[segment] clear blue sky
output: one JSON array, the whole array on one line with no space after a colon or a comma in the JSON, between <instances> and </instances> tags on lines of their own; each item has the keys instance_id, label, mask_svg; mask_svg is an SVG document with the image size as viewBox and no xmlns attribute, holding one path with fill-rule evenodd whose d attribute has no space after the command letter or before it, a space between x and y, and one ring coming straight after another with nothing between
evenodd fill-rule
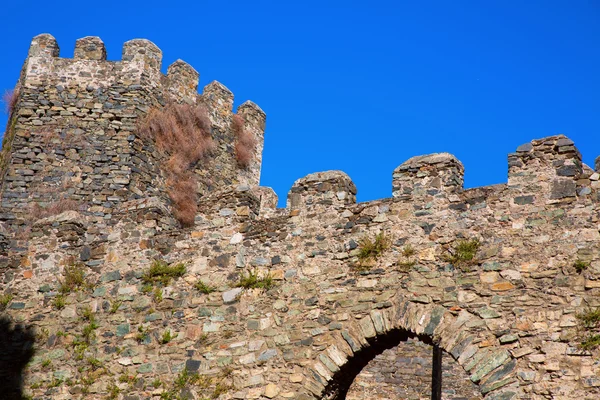
<instances>
[{"instance_id":1,"label":"clear blue sky","mask_svg":"<svg viewBox=\"0 0 600 400\"><path fill-rule=\"evenodd\" d=\"M192 1L188 2L124 1L83 2L30 0L24 6L13 0L2 5L3 22L0 26L0 91L14 86L32 36L48 32L58 39L62 57L72 57L76 38L92 35L99 36L106 42L109 60L120 59L122 43L133 38L147 38L163 49L163 70L178 58L185 60L201 73L201 87L216 79L234 91L236 105L250 98L268 113L261 185L274 187L282 205L294 180L313 172L338 168L348 173L357 185L359 202L391 196L391 176L393 169L411 156L446 151L455 154L466 166L466 188L505 182L507 169L506 155L519 145L536 138L563 133L575 141L589 166L600 151L600 0L552 1L322 1ZM6 115L0 117L0 126L6 126Z\"/></svg>"}]
</instances>

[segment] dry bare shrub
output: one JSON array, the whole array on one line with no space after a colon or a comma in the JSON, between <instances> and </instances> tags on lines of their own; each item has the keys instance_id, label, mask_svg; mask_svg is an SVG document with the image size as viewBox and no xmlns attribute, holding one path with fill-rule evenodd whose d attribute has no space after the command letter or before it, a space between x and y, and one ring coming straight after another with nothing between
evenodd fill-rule
<instances>
[{"instance_id":1,"label":"dry bare shrub","mask_svg":"<svg viewBox=\"0 0 600 400\"><path fill-rule=\"evenodd\" d=\"M169 192L169 197L173 203L175 218L184 226L192 226L197 212L197 182L193 173L188 171L167 180L167 185Z\"/></svg>"},{"instance_id":2,"label":"dry bare shrub","mask_svg":"<svg viewBox=\"0 0 600 400\"><path fill-rule=\"evenodd\" d=\"M90 149L90 144L84 137L73 134L73 129L69 129L61 131L45 129L44 130L32 131L32 138L35 136L43 150L50 150L60 148L64 149L73 148L81 148Z\"/></svg>"},{"instance_id":3,"label":"dry bare shrub","mask_svg":"<svg viewBox=\"0 0 600 400\"><path fill-rule=\"evenodd\" d=\"M79 210L80 203L74 200L70 199L60 199L44 207L40 206L38 203L34 203L30 208L29 214L33 220L41 219L60 214L66 211L75 211Z\"/></svg>"},{"instance_id":4,"label":"dry bare shrub","mask_svg":"<svg viewBox=\"0 0 600 400\"><path fill-rule=\"evenodd\" d=\"M27 224L17 228L13 236L15 240L25 240L29 239L32 231L31 226Z\"/></svg>"},{"instance_id":5,"label":"dry bare shrub","mask_svg":"<svg viewBox=\"0 0 600 400\"><path fill-rule=\"evenodd\" d=\"M194 106L186 104L169 104L163 108L151 110L142 123L138 131L141 136L154 142L160 151L171 156L176 155L181 161L186 163L188 168L194 165L214 147L210 131L211 125L206 108L201 105Z\"/></svg>"},{"instance_id":6,"label":"dry bare shrub","mask_svg":"<svg viewBox=\"0 0 600 400\"><path fill-rule=\"evenodd\" d=\"M194 174L190 171L196 164L200 160L212 150L214 146L211 135L211 125L207 110L203 105L169 104L163 108L151 110L138 128L138 133L142 138L154 142L158 150L169 157L163 168L167 176L167 186L168 194L173 204L175 216L184 227L193 225L197 209L197 182Z\"/></svg>"},{"instance_id":7,"label":"dry bare shrub","mask_svg":"<svg viewBox=\"0 0 600 400\"><path fill-rule=\"evenodd\" d=\"M236 139L235 146L235 154L238 165L243 168L247 168L250 164L254 156L256 145L256 141L254 136L252 133L245 129L245 123L244 118L240 115L234 113L232 120L232 127Z\"/></svg>"},{"instance_id":8,"label":"dry bare shrub","mask_svg":"<svg viewBox=\"0 0 600 400\"><path fill-rule=\"evenodd\" d=\"M4 104L5 109L5 113L11 116L13 112L17 102L19 93L17 89L13 89L11 90L6 90L3 95L2 97L2 101Z\"/></svg>"}]
</instances>

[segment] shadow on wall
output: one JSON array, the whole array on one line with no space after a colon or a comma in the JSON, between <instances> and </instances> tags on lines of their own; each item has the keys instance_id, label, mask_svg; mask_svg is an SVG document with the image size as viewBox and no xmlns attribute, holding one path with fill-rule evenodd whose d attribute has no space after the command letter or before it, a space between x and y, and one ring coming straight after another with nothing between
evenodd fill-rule
<instances>
[{"instance_id":1,"label":"shadow on wall","mask_svg":"<svg viewBox=\"0 0 600 400\"><path fill-rule=\"evenodd\" d=\"M0 397L7 400L19 400L23 399L22 386L24 369L34 354L34 347L35 335L32 327L19 324L14 324L7 316L0 316Z\"/></svg>"},{"instance_id":2,"label":"shadow on wall","mask_svg":"<svg viewBox=\"0 0 600 400\"><path fill-rule=\"evenodd\" d=\"M409 338L417 338L424 343L429 345L433 345L431 338L426 335L417 335L411 332L401 329L394 329L383 335L368 339L369 345L356 352L354 356L335 373L332 379L324 390L323 399L332 400L341 400L345 399L349 389L357 375L366 367L368 363L385 350L398 346L401 342L405 342Z\"/></svg>"}]
</instances>

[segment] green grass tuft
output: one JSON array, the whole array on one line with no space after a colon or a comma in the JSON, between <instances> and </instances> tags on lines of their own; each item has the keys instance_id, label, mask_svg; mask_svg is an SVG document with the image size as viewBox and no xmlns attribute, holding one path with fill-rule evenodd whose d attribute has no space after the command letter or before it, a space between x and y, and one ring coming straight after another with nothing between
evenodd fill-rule
<instances>
[{"instance_id":1,"label":"green grass tuft","mask_svg":"<svg viewBox=\"0 0 600 400\"><path fill-rule=\"evenodd\" d=\"M4 295L0 295L0 311L4 311L10 302L15 297L11 294L2 294Z\"/></svg>"},{"instance_id":2,"label":"green grass tuft","mask_svg":"<svg viewBox=\"0 0 600 400\"><path fill-rule=\"evenodd\" d=\"M82 309L82 318L86 321L94 321L94 315L91 308L88 306L86 306L86 307Z\"/></svg>"},{"instance_id":3,"label":"green grass tuft","mask_svg":"<svg viewBox=\"0 0 600 400\"><path fill-rule=\"evenodd\" d=\"M590 351L595 349L599 347L600 345L600 334L594 334L588 336L579 344L579 348L583 350Z\"/></svg>"},{"instance_id":4,"label":"green grass tuft","mask_svg":"<svg viewBox=\"0 0 600 400\"><path fill-rule=\"evenodd\" d=\"M575 315L579 323L579 329L581 333L579 348L583 350L592 351L600 346L600 307L592 309L588 309L583 312Z\"/></svg>"},{"instance_id":5,"label":"green grass tuft","mask_svg":"<svg viewBox=\"0 0 600 400\"><path fill-rule=\"evenodd\" d=\"M409 244L405 246L404 247L402 250L402 254L405 258L409 258L416 254L416 252L414 248Z\"/></svg>"},{"instance_id":6,"label":"green grass tuft","mask_svg":"<svg viewBox=\"0 0 600 400\"><path fill-rule=\"evenodd\" d=\"M576 314L576 317L585 329L592 329L596 328L600 326L600 307L596 308L587 310L580 314Z\"/></svg>"},{"instance_id":7,"label":"green grass tuft","mask_svg":"<svg viewBox=\"0 0 600 400\"><path fill-rule=\"evenodd\" d=\"M274 286L274 282L272 277L270 273L260 279L257 271L253 270L248 272L248 276L243 273L240 275L240 279L236 286L248 289L251 288L260 288L268 290Z\"/></svg>"},{"instance_id":8,"label":"green grass tuft","mask_svg":"<svg viewBox=\"0 0 600 400\"><path fill-rule=\"evenodd\" d=\"M66 299L64 295L63 294L59 294L61 295L58 295L54 298L53 305L56 309L61 310L66 306Z\"/></svg>"},{"instance_id":9,"label":"green grass tuft","mask_svg":"<svg viewBox=\"0 0 600 400\"><path fill-rule=\"evenodd\" d=\"M66 265L63 272L64 279L60 283L59 289L60 293L65 294L87 288L90 286L86 284L85 277L84 266L80 264Z\"/></svg>"},{"instance_id":10,"label":"green grass tuft","mask_svg":"<svg viewBox=\"0 0 600 400\"><path fill-rule=\"evenodd\" d=\"M162 290L159 288L154 288L153 294L153 298L156 303L160 303L163 299Z\"/></svg>"},{"instance_id":11,"label":"green grass tuft","mask_svg":"<svg viewBox=\"0 0 600 400\"><path fill-rule=\"evenodd\" d=\"M358 241L359 248L358 257L360 261L375 260L379 258L385 251L391 247L391 240L383 231L375 236L374 240L368 237L364 237Z\"/></svg>"},{"instance_id":12,"label":"green grass tuft","mask_svg":"<svg viewBox=\"0 0 600 400\"><path fill-rule=\"evenodd\" d=\"M416 265L416 261L410 258L416 254L415 249L409 244L403 247L401 252L403 259L402 258L397 261L397 264L401 272L409 272L414 265Z\"/></svg>"},{"instance_id":13,"label":"green grass tuft","mask_svg":"<svg viewBox=\"0 0 600 400\"><path fill-rule=\"evenodd\" d=\"M577 273L581 273L585 270L590 266L590 262L586 262L578 259L574 262L573 266L577 272Z\"/></svg>"},{"instance_id":14,"label":"green grass tuft","mask_svg":"<svg viewBox=\"0 0 600 400\"><path fill-rule=\"evenodd\" d=\"M89 324L85 325L82 331L82 337L87 344L89 344L94 340L96 336L94 331L100 326L94 321L91 321Z\"/></svg>"},{"instance_id":15,"label":"green grass tuft","mask_svg":"<svg viewBox=\"0 0 600 400\"><path fill-rule=\"evenodd\" d=\"M123 303L123 301L121 300L114 300L111 304L111 306L109 312L112 314L116 313L120 307Z\"/></svg>"},{"instance_id":16,"label":"green grass tuft","mask_svg":"<svg viewBox=\"0 0 600 400\"><path fill-rule=\"evenodd\" d=\"M145 271L142 277L142 281L146 284L152 285L150 284L160 283L164 286L168 286L172 279L178 278L182 276L186 273L186 268L184 264L180 263L173 265L168 265L165 261L155 260L147 271Z\"/></svg>"},{"instance_id":17,"label":"green grass tuft","mask_svg":"<svg viewBox=\"0 0 600 400\"><path fill-rule=\"evenodd\" d=\"M140 325L138 328L138 332L135 337L137 342L140 343L144 342L149 336L149 332L148 328L143 326L144 325Z\"/></svg>"},{"instance_id":18,"label":"green grass tuft","mask_svg":"<svg viewBox=\"0 0 600 400\"><path fill-rule=\"evenodd\" d=\"M470 272L470 266L476 263L476 254L481 245L480 241L477 239L472 239L468 240L458 240L453 247L445 257L445 260L460 269L466 272Z\"/></svg>"},{"instance_id":19,"label":"green grass tuft","mask_svg":"<svg viewBox=\"0 0 600 400\"><path fill-rule=\"evenodd\" d=\"M163 334L161 340L161 344L166 344L170 342L170 341L175 337L171 335L171 331L170 330L166 330Z\"/></svg>"},{"instance_id":20,"label":"green grass tuft","mask_svg":"<svg viewBox=\"0 0 600 400\"><path fill-rule=\"evenodd\" d=\"M113 382L111 382L107 387L108 394L107 397L108 400L114 400L118 399L119 394L121 391L117 385Z\"/></svg>"},{"instance_id":21,"label":"green grass tuft","mask_svg":"<svg viewBox=\"0 0 600 400\"><path fill-rule=\"evenodd\" d=\"M202 280L200 280L194 284L194 287L202 293L207 294L209 294L215 291L217 289L213 287L204 283Z\"/></svg>"}]
</instances>

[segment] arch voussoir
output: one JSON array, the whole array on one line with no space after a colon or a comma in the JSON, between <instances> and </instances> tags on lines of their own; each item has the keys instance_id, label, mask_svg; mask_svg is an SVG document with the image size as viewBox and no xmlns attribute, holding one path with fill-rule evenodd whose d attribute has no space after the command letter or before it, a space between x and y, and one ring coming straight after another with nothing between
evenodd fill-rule
<instances>
[{"instance_id":1,"label":"arch voussoir","mask_svg":"<svg viewBox=\"0 0 600 400\"><path fill-rule=\"evenodd\" d=\"M491 333L482 318L466 310L451 310L436 303L422 304L411 301L399 295L390 307L373 309L358 319L347 321L341 329L330 335L331 342L315 356L312 363L307 369L304 387L317 399L337 399L343 391L335 386L342 384L336 381L358 373L355 367L348 367L359 358L374 357L376 347L391 348L410 337L418 337L421 341L438 346L452 356L463 369L471 381L478 386L481 394L487 400L506 400L516 398L518 390L518 383L515 376L517 362L508 350L488 340Z\"/></svg>"},{"instance_id":2,"label":"arch voussoir","mask_svg":"<svg viewBox=\"0 0 600 400\"><path fill-rule=\"evenodd\" d=\"M376 333L380 335L386 333L392 328L392 324L385 310L372 310L370 313L370 317L373 323Z\"/></svg>"}]
</instances>

